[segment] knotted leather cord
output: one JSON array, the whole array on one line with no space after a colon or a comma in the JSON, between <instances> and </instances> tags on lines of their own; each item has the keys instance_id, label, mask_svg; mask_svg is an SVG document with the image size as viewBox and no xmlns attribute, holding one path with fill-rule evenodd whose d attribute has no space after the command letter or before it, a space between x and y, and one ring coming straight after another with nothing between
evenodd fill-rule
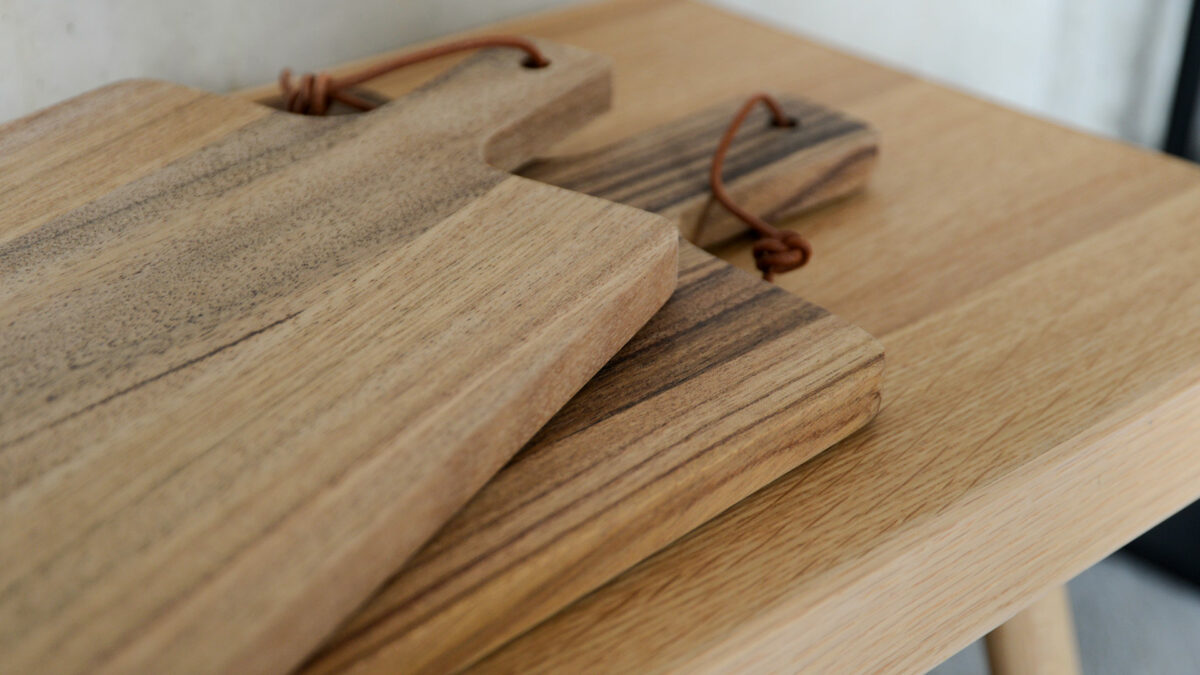
<instances>
[{"instance_id":1,"label":"knotted leather cord","mask_svg":"<svg viewBox=\"0 0 1200 675\"><path fill-rule=\"evenodd\" d=\"M798 122L786 115L778 102L767 93L759 93L750 97L734 117L719 143L710 167L710 186L714 198L759 235L752 249L757 268L762 272L763 279L772 282L775 274L793 270L806 264L812 253L811 245L804 237L794 231L778 229L736 204L728 194L722 179L722 173L725 157L739 128L756 104L763 103L772 113L772 124L779 127L794 127Z\"/></svg>"},{"instance_id":2,"label":"knotted leather cord","mask_svg":"<svg viewBox=\"0 0 1200 675\"><path fill-rule=\"evenodd\" d=\"M306 73L293 82L291 71L286 68L281 71L279 81L285 110L295 113L313 115L325 115L332 101L338 101L363 111L374 109L378 105L353 94L347 90L367 81L398 69L453 53L489 47L510 47L523 50L528 56L524 63L526 67L539 68L547 66L550 62L532 42L521 37L498 35L463 39L400 55L389 60L374 64L356 72L336 78L327 73Z\"/></svg>"}]
</instances>

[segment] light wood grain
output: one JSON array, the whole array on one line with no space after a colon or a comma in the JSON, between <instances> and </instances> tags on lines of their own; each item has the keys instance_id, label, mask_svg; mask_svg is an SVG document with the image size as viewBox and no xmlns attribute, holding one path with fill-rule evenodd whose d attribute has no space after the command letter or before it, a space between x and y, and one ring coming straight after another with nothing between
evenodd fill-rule
<instances>
[{"instance_id":1,"label":"light wood grain","mask_svg":"<svg viewBox=\"0 0 1200 675\"><path fill-rule=\"evenodd\" d=\"M878 410L883 363L881 346L861 330L688 244L682 245L677 291L662 309L416 557L332 637L307 666L305 672L446 672L456 670L515 636L861 426ZM687 215L708 197L707 155L741 102L732 101L584 155L526 167L523 174L569 189L676 216L684 229L696 222ZM816 204L841 192L821 189L843 177L821 171L832 155L862 153L844 138L870 135L864 124L800 99L787 98L788 110L812 125L808 134L768 127L766 115L750 120L749 133L729 150L728 163L744 198L767 209Z\"/></svg>"},{"instance_id":2,"label":"light wood grain","mask_svg":"<svg viewBox=\"0 0 1200 675\"><path fill-rule=\"evenodd\" d=\"M0 672L272 672L292 666L480 487L657 309L674 289L676 236L665 219L504 173L607 106L609 69L604 58L546 43L551 67L525 70L517 53L495 50L480 54L426 87L367 115L329 119L302 118L157 82L120 83L3 128L0 240L0 499Z\"/></svg>"},{"instance_id":3,"label":"light wood grain","mask_svg":"<svg viewBox=\"0 0 1200 675\"><path fill-rule=\"evenodd\" d=\"M986 644L991 675L1080 675L1080 666L1070 601L1065 586L1053 589L987 635Z\"/></svg>"},{"instance_id":4,"label":"light wood grain","mask_svg":"<svg viewBox=\"0 0 1200 675\"><path fill-rule=\"evenodd\" d=\"M557 148L561 154L583 152L756 89L798 92L872 122L884 139L880 163L865 195L822 210L790 225L812 239L817 254L808 268L780 277L779 284L879 335L889 354L883 410L871 425L493 654L480 671L703 671L923 672L1200 494L1200 339L1200 238L1200 176L1192 165L1056 127L699 4L665 1L601 3L486 28L536 33L611 55L616 71L614 110ZM744 243L718 250L740 267L752 267ZM409 87L399 75L385 86Z\"/></svg>"}]
</instances>

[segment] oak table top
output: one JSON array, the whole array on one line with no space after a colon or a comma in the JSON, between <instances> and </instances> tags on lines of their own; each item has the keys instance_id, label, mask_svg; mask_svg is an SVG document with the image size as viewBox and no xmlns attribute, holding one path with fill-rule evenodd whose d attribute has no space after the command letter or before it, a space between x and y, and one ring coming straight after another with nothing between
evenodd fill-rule
<instances>
[{"instance_id":1,"label":"oak table top","mask_svg":"<svg viewBox=\"0 0 1200 675\"><path fill-rule=\"evenodd\" d=\"M705 5L678 0L622 1L571 8L486 28L545 37L609 55L616 63L614 109L557 150L580 152L759 88L794 93L840 108L877 126L883 138L880 164L867 192L789 224L811 239L816 253L809 267L779 277L777 282L865 328L884 343L888 360L882 412L869 426L476 664L479 671L574 670L685 670L923 671L1200 495L1200 200L1200 172L1187 163L1057 126L871 63ZM433 71L419 67L372 83L379 92L398 95ZM735 243L717 252L740 267L752 269L748 243Z\"/></svg>"}]
</instances>

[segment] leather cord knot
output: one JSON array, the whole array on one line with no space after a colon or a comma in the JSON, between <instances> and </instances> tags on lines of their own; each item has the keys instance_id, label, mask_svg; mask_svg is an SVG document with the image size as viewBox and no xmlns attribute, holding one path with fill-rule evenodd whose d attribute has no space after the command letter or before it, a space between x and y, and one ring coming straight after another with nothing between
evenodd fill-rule
<instances>
[{"instance_id":1,"label":"leather cord knot","mask_svg":"<svg viewBox=\"0 0 1200 675\"><path fill-rule=\"evenodd\" d=\"M775 274L788 272L803 266L807 263L812 253L811 245L802 235L790 230L778 230L780 237L763 237L756 241L752 249L757 268L762 272L764 280L773 282Z\"/></svg>"},{"instance_id":2,"label":"leather cord knot","mask_svg":"<svg viewBox=\"0 0 1200 675\"><path fill-rule=\"evenodd\" d=\"M764 280L773 282L775 274L787 272L805 265L812 256L812 247L804 237L794 231L778 229L736 204L728 194L723 183L722 174L724 160L737 131L755 105L760 102L767 106L772 114L772 125L779 127L795 127L797 122L785 114L777 101L768 94L760 93L749 98L733 119L719 143L710 167L710 185L713 197L735 216L744 222L760 237L752 249L757 268L762 272Z\"/></svg>"},{"instance_id":3,"label":"leather cord knot","mask_svg":"<svg viewBox=\"0 0 1200 675\"><path fill-rule=\"evenodd\" d=\"M532 41L520 37L499 35L463 39L400 55L367 67L359 71L336 78L327 73L307 73L294 80L291 71L285 68L280 72L279 83L284 109L294 113L312 115L325 115L333 101L338 101L357 109L365 111L373 109L377 104L352 93L350 89L367 81L403 67L457 52L488 47L508 47L523 50L528 56L521 64L528 68L540 68L550 65L549 61Z\"/></svg>"},{"instance_id":4,"label":"leather cord knot","mask_svg":"<svg viewBox=\"0 0 1200 675\"><path fill-rule=\"evenodd\" d=\"M294 81L290 70L285 68L280 72L279 81L284 109L289 112L312 115L323 115L327 112L335 92L332 87L333 77L327 73L306 73Z\"/></svg>"}]
</instances>

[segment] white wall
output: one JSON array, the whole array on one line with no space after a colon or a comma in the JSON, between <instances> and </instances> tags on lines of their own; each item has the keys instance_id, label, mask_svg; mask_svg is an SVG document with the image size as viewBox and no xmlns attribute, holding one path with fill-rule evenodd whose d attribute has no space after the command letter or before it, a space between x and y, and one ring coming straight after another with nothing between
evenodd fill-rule
<instances>
[{"instance_id":1,"label":"white wall","mask_svg":"<svg viewBox=\"0 0 1200 675\"><path fill-rule=\"evenodd\" d=\"M1097 132L1150 145L1160 143L1189 3L1183 0L716 0L734 9L1018 107ZM109 81L134 76L160 77L217 92L270 81L284 64L300 71L316 68L557 4L564 0L51 0L0 0L0 113L0 120L10 119Z\"/></svg>"},{"instance_id":2,"label":"white wall","mask_svg":"<svg viewBox=\"0 0 1200 675\"><path fill-rule=\"evenodd\" d=\"M157 77L217 92L273 81L283 65L302 72L392 49L411 43L563 3L564 0L187 0L0 0L0 122L13 118L108 82L129 77Z\"/></svg>"},{"instance_id":3,"label":"white wall","mask_svg":"<svg viewBox=\"0 0 1200 675\"><path fill-rule=\"evenodd\" d=\"M1102 134L1154 146L1161 143L1186 25L1190 0L716 0L730 9L762 18L859 53L1056 120Z\"/></svg>"}]
</instances>

